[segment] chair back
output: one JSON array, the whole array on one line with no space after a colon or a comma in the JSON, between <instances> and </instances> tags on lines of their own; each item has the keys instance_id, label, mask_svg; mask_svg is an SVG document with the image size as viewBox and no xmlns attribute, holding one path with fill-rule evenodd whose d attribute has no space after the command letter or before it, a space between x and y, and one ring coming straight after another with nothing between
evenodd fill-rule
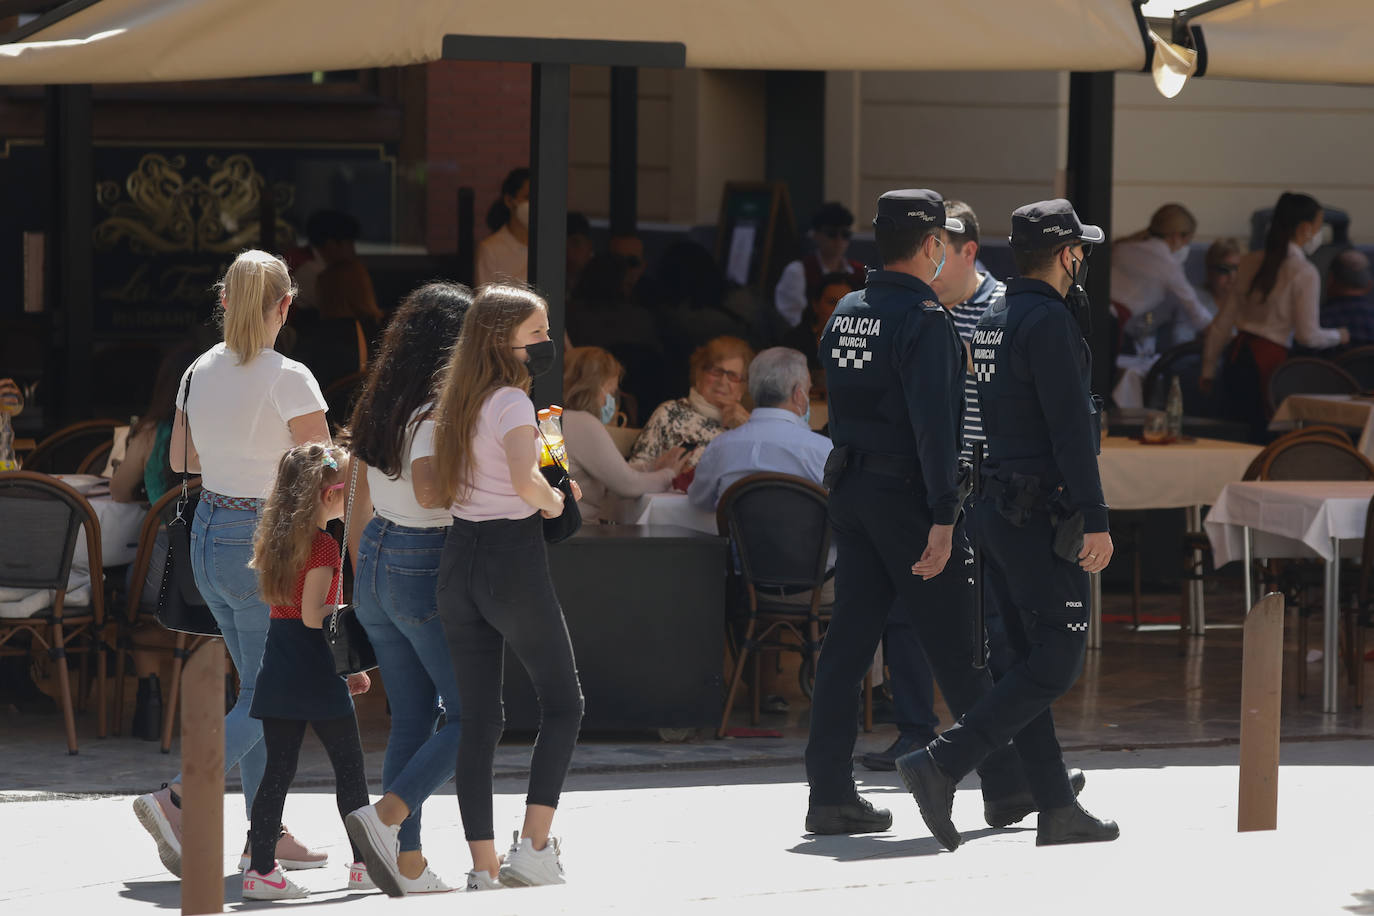
<instances>
[{"instance_id":1,"label":"chair back","mask_svg":"<svg viewBox=\"0 0 1374 916\"><path fill-rule=\"evenodd\" d=\"M1166 410L1172 377L1179 378L1185 414L1195 417L1219 418L1224 416L1224 405L1220 395L1215 391L1204 392L1199 385L1203 358L1203 340L1194 340L1171 348L1163 353L1147 373L1143 386L1143 406L1158 410Z\"/></svg>"},{"instance_id":2,"label":"chair back","mask_svg":"<svg viewBox=\"0 0 1374 916\"><path fill-rule=\"evenodd\" d=\"M0 587L65 591L69 579L79 531L85 525L92 582L92 605L99 608L100 570L101 558L98 521L88 501L64 482L41 474L27 470L0 473L0 536Z\"/></svg>"},{"instance_id":3,"label":"chair back","mask_svg":"<svg viewBox=\"0 0 1374 916\"><path fill-rule=\"evenodd\" d=\"M124 425L126 421L111 419L96 419L76 423L61 429L39 442L35 449L24 459L24 469L49 474L58 473L75 473L93 449L105 442L112 444L115 428Z\"/></svg>"},{"instance_id":4,"label":"chair back","mask_svg":"<svg viewBox=\"0 0 1374 916\"><path fill-rule=\"evenodd\" d=\"M161 568L166 556L156 556L158 537L175 516L181 489L179 484L170 489L151 505L140 529L137 552L131 569L126 616L131 623L136 621L140 612L144 610L142 603L143 586L151 568ZM189 513L193 516L201 494L201 478L193 477L188 480L188 495Z\"/></svg>"},{"instance_id":5,"label":"chair back","mask_svg":"<svg viewBox=\"0 0 1374 916\"><path fill-rule=\"evenodd\" d=\"M623 459L628 457L643 430L639 428L633 428L626 426L607 426L606 429Z\"/></svg>"},{"instance_id":6,"label":"chair back","mask_svg":"<svg viewBox=\"0 0 1374 916\"><path fill-rule=\"evenodd\" d=\"M1268 395L1271 408L1276 408L1289 396L1301 394L1354 394L1360 390L1359 383L1346 371L1334 363L1322 359L1307 357L1287 359L1275 369L1270 378Z\"/></svg>"},{"instance_id":7,"label":"chair back","mask_svg":"<svg viewBox=\"0 0 1374 916\"><path fill-rule=\"evenodd\" d=\"M1286 439L1271 446L1265 452L1259 475L1259 480L1322 481L1363 481L1374 480L1374 463L1346 442L1328 438L1311 436Z\"/></svg>"},{"instance_id":8,"label":"chair back","mask_svg":"<svg viewBox=\"0 0 1374 916\"><path fill-rule=\"evenodd\" d=\"M1374 346L1367 345L1353 348L1342 353L1335 358L1335 363L1355 378L1362 391L1374 391Z\"/></svg>"},{"instance_id":9,"label":"chair back","mask_svg":"<svg viewBox=\"0 0 1374 916\"><path fill-rule=\"evenodd\" d=\"M1260 472L1270 457L1278 450L1295 441L1313 439L1325 440L1340 445L1350 445L1350 439L1346 431L1338 427L1319 424L1293 430L1283 434L1258 453L1248 467L1242 479L1247 481L1260 480Z\"/></svg>"},{"instance_id":10,"label":"chair back","mask_svg":"<svg viewBox=\"0 0 1374 916\"><path fill-rule=\"evenodd\" d=\"M722 495L717 511L718 531L730 539L743 578L752 586L821 588L825 580L830 544L830 530L827 511L828 495L823 488L803 478L777 473L758 473L739 480Z\"/></svg>"},{"instance_id":11,"label":"chair back","mask_svg":"<svg viewBox=\"0 0 1374 916\"><path fill-rule=\"evenodd\" d=\"M75 473L100 476L109 462L113 449L113 440L95 446L82 460Z\"/></svg>"}]
</instances>

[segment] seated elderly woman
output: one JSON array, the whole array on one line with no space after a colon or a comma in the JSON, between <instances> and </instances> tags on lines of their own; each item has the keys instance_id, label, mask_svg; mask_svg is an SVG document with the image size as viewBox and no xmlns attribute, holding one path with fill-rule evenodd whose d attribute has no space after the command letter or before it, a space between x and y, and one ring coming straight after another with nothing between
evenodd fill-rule
<instances>
[{"instance_id":1,"label":"seated elderly woman","mask_svg":"<svg viewBox=\"0 0 1374 916\"><path fill-rule=\"evenodd\" d=\"M643 469L655 467L660 457L671 450L680 447L686 450L686 466L694 469L705 446L723 431L740 426L749 419L749 412L740 404L747 378L747 368L754 355L747 342L735 337L722 336L712 339L693 353L690 360L692 387L687 397L663 403L654 411L629 456L631 465Z\"/></svg>"},{"instance_id":2,"label":"seated elderly woman","mask_svg":"<svg viewBox=\"0 0 1374 916\"><path fill-rule=\"evenodd\" d=\"M652 470L640 470L630 466L621 455L606 428L616 413L616 392L624 369L611 353L599 347L583 347L567 350L564 371L564 431L571 472L581 486L583 497L579 505L584 522L617 521L618 498L627 500L667 490L684 465L685 449L672 448L659 455L652 464Z\"/></svg>"}]
</instances>

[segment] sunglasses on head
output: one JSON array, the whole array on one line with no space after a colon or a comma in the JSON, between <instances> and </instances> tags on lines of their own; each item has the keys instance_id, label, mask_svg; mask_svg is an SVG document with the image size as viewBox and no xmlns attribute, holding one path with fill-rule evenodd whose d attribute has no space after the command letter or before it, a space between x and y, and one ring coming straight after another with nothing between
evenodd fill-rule
<instances>
[{"instance_id":1,"label":"sunglasses on head","mask_svg":"<svg viewBox=\"0 0 1374 916\"><path fill-rule=\"evenodd\" d=\"M837 227L823 227L818 229L818 233L830 239L841 239L849 240L852 236L852 232L849 228Z\"/></svg>"}]
</instances>

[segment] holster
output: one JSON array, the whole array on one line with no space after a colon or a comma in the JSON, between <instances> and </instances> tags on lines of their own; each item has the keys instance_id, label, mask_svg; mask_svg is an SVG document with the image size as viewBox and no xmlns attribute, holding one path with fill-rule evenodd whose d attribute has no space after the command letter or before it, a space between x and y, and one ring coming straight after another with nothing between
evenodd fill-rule
<instances>
[{"instance_id":1,"label":"holster","mask_svg":"<svg viewBox=\"0 0 1374 916\"><path fill-rule=\"evenodd\" d=\"M1015 527L1022 527L1028 522L1032 512L1045 506L1045 500L1039 480L1036 476L1013 473L1010 481L995 477L987 479L983 486L985 497L990 500L1004 518Z\"/></svg>"},{"instance_id":2,"label":"holster","mask_svg":"<svg viewBox=\"0 0 1374 916\"><path fill-rule=\"evenodd\" d=\"M973 494L975 487L975 476L972 463L960 458L958 462L957 484L958 506L956 512L962 509L969 496Z\"/></svg>"},{"instance_id":3,"label":"holster","mask_svg":"<svg viewBox=\"0 0 1374 916\"><path fill-rule=\"evenodd\" d=\"M1067 504L1065 489L1061 486L1055 490L1055 495L1050 504L1051 521L1054 531L1053 551L1059 557L1070 563L1079 564L1084 541L1085 520L1082 512Z\"/></svg>"},{"instance_id":4,"label":"holster","mask_svg":"<svg viewBox=\"0 0 1374 916\"><path fill-rule=\"evenodd\" d=\"M827 490L833 489L849 462L851 448L845 444L833 448L825 463L822 483Z\"/></svg>"}]
</instances>

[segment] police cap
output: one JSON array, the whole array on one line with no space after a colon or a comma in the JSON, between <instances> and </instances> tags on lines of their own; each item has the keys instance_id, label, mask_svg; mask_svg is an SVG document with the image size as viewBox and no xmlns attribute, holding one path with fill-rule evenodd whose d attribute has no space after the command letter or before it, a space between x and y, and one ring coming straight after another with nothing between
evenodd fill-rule
<instances>
[{"instance_id":1,"label":"police cap","mask_svg":"<svg viewBox=\"0 0 1374 916\"><path fill-rule=\"evenodd\" d=\"M1062 245L1076 242L1095 244L1103 242L1106 238L1103 230L1096 226L1083 224L1080 220L1069 201L1061 198L1033 203L1017 209L1012 213L1012 227L1009 239L1012 248L1029 251L1047 248L1056 248Z\"/></svg>"},{"instance_id":2,"label":"police cap","mask_svg":"<svg viewBox=\"0 0 1374 916\"><path fill-rule=\"evenodd\" d=\"M872 221L875 227L883 220L898 229L942 227L951 232L961 233L965 230L961 220L946 216L943 197L937 192L926 189L905 189L886 192L879 198L876 218Z\"/></svg>"}]
</instances>

